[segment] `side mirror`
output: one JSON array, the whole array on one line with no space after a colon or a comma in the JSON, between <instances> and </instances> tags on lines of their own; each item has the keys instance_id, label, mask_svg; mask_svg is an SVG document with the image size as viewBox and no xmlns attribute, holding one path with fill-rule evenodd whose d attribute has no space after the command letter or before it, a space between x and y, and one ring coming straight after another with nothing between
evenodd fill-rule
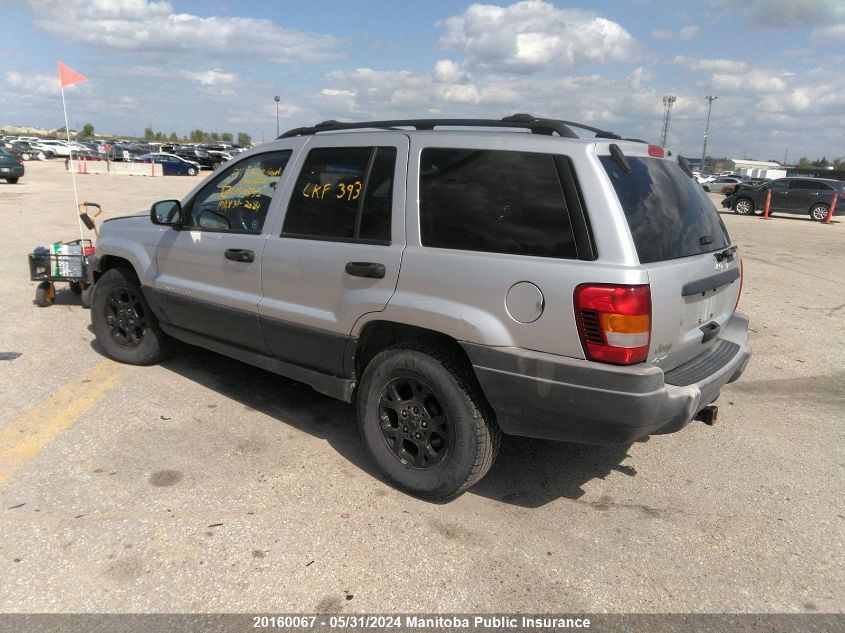
<instances>
[{"instance_id":1,"label":"side mirror","mask_svg":"<svg viewBox=\"0 0 845 633\"><path fill-rule=\"evenodd\" d=\"M167 226L177 227L181 225L182 221L182 210L180 200L164 200L156 202L151 206L150 213L150 218L153 224Z\"/></svg>"}]
</instances>

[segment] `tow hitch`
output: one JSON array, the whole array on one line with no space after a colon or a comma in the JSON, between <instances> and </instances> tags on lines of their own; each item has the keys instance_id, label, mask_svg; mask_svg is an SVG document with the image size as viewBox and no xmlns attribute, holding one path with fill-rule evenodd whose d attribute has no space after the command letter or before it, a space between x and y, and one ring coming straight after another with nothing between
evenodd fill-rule
<instances>
[{"instance_id":1,"label":"tow hitch","mask_svg":"<svg viewBox=\"0 0 845 633\"><path fill-rule=\"evenodd\" d=\"M718 416L718 406L714 405L709 405L697 413L694 419L701 421L708 425L713 426L717 420Z\"/></svg>"}]
</instances>

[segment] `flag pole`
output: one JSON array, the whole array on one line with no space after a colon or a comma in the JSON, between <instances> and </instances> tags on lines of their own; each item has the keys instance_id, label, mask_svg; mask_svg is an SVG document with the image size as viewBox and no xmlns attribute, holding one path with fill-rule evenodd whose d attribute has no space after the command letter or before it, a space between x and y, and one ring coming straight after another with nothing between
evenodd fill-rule
<instances>
[{"instance_id":1,"label":"flag pole","mask_svg":"<svg viewBox=\"0 0 845 633\"><path fill-rule=\"evenodd\" d=\"M79 209L78 193L75 178L75 168L73 156L73 150L71 146L69 127L66 105L63 87L60 85L65 123L66 134L69 150L69 166L72 178L76 213L80 235L80 248L84 250L84 235L83 226Z\"/></svg>"}]
</instances>

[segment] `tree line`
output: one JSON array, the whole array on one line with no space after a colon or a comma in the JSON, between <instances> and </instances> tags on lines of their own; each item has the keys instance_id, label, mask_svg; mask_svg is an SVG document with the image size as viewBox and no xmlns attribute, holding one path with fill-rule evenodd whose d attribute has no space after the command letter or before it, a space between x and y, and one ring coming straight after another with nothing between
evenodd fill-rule
<instances>
[{"instance_id":1,"label":"tree line","mask_svg":"<svg viewBox=\"0 0 845 633\"><path fill-rule=\"evenodd\" d=\"M181 137L172 131L169 136L160 131L154 131L151 126L145 128L143 138L146 141L178 143L182 142L201 143L235 143L235 136L229 132L206 132L200 129L192 130L187 137ZM86 123L77 134L77 138L93 138L95 134L95 129L92 123ZM252 144L251 136L244 132L237 132L237 145L246 147Z\"/></svg>"}]
</instances>

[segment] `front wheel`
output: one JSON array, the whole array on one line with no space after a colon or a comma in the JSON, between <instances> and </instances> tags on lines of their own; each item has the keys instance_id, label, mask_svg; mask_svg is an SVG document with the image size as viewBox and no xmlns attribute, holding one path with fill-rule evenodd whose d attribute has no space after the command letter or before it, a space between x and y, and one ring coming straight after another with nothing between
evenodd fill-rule
<instances>
[{"instance_id":1,"label":"front wheel","mask_svg":"<svg viewBox=\"0 0 845 633\"><path fill-rule=\"evenodd\" d=\"M501 433L468 363L456 353L440 346L417 341L394 346L380 353L371 361L363 375L358 396L358 418L363 437L371 455L384 474L398 487L423 498L443 500L455 497L479 481L490 470L501 440Z\"/></svg>"},{"instance_id":2,"label":"front wheel","mask_svg":"<svg viewBox=\"0 0 845 633\"><path fill-rule=\"evenodd\" d=\"M811 218L817 221L823 222L826 220L829 208L826 204L816 204L811 208L810 213Z\"/></svg>"},{"instance_id":3,"label":"front wheel","mask_svg":"<svg viewBox=\"0 0 845 633\"><path fill-rule=\"evenodd\" d=\"M92 325L98 342L109 357L120 362L136 365L146 365L155 363L164 358L167 339L145 299L137 279L133 272L116 268L105 272L94 286L91 298L91 313Z\"/></svg>"},{"instance_id":4,"label":"front wheel","mask_svg":"<svg viewBox=\"0 0 845 633\"><path fill-rule=\"evenodd\" d=\"M750 215L754 213L755 206L752 200L746 198L742 198L737 200L734 206L734 210L737 214L744 215Z\"/></svg>"},{"instance_id":5,"label":"front wheel","mask_svg":"<svg viewBox=\"0 0 845 633\"><path fill-rule=\"evenodd\" d=\"M195 168L191 167L189 169L188 167L187 174L190 176L194 176L197 174L197 170Z\"/></svg>"}]
</instances>

